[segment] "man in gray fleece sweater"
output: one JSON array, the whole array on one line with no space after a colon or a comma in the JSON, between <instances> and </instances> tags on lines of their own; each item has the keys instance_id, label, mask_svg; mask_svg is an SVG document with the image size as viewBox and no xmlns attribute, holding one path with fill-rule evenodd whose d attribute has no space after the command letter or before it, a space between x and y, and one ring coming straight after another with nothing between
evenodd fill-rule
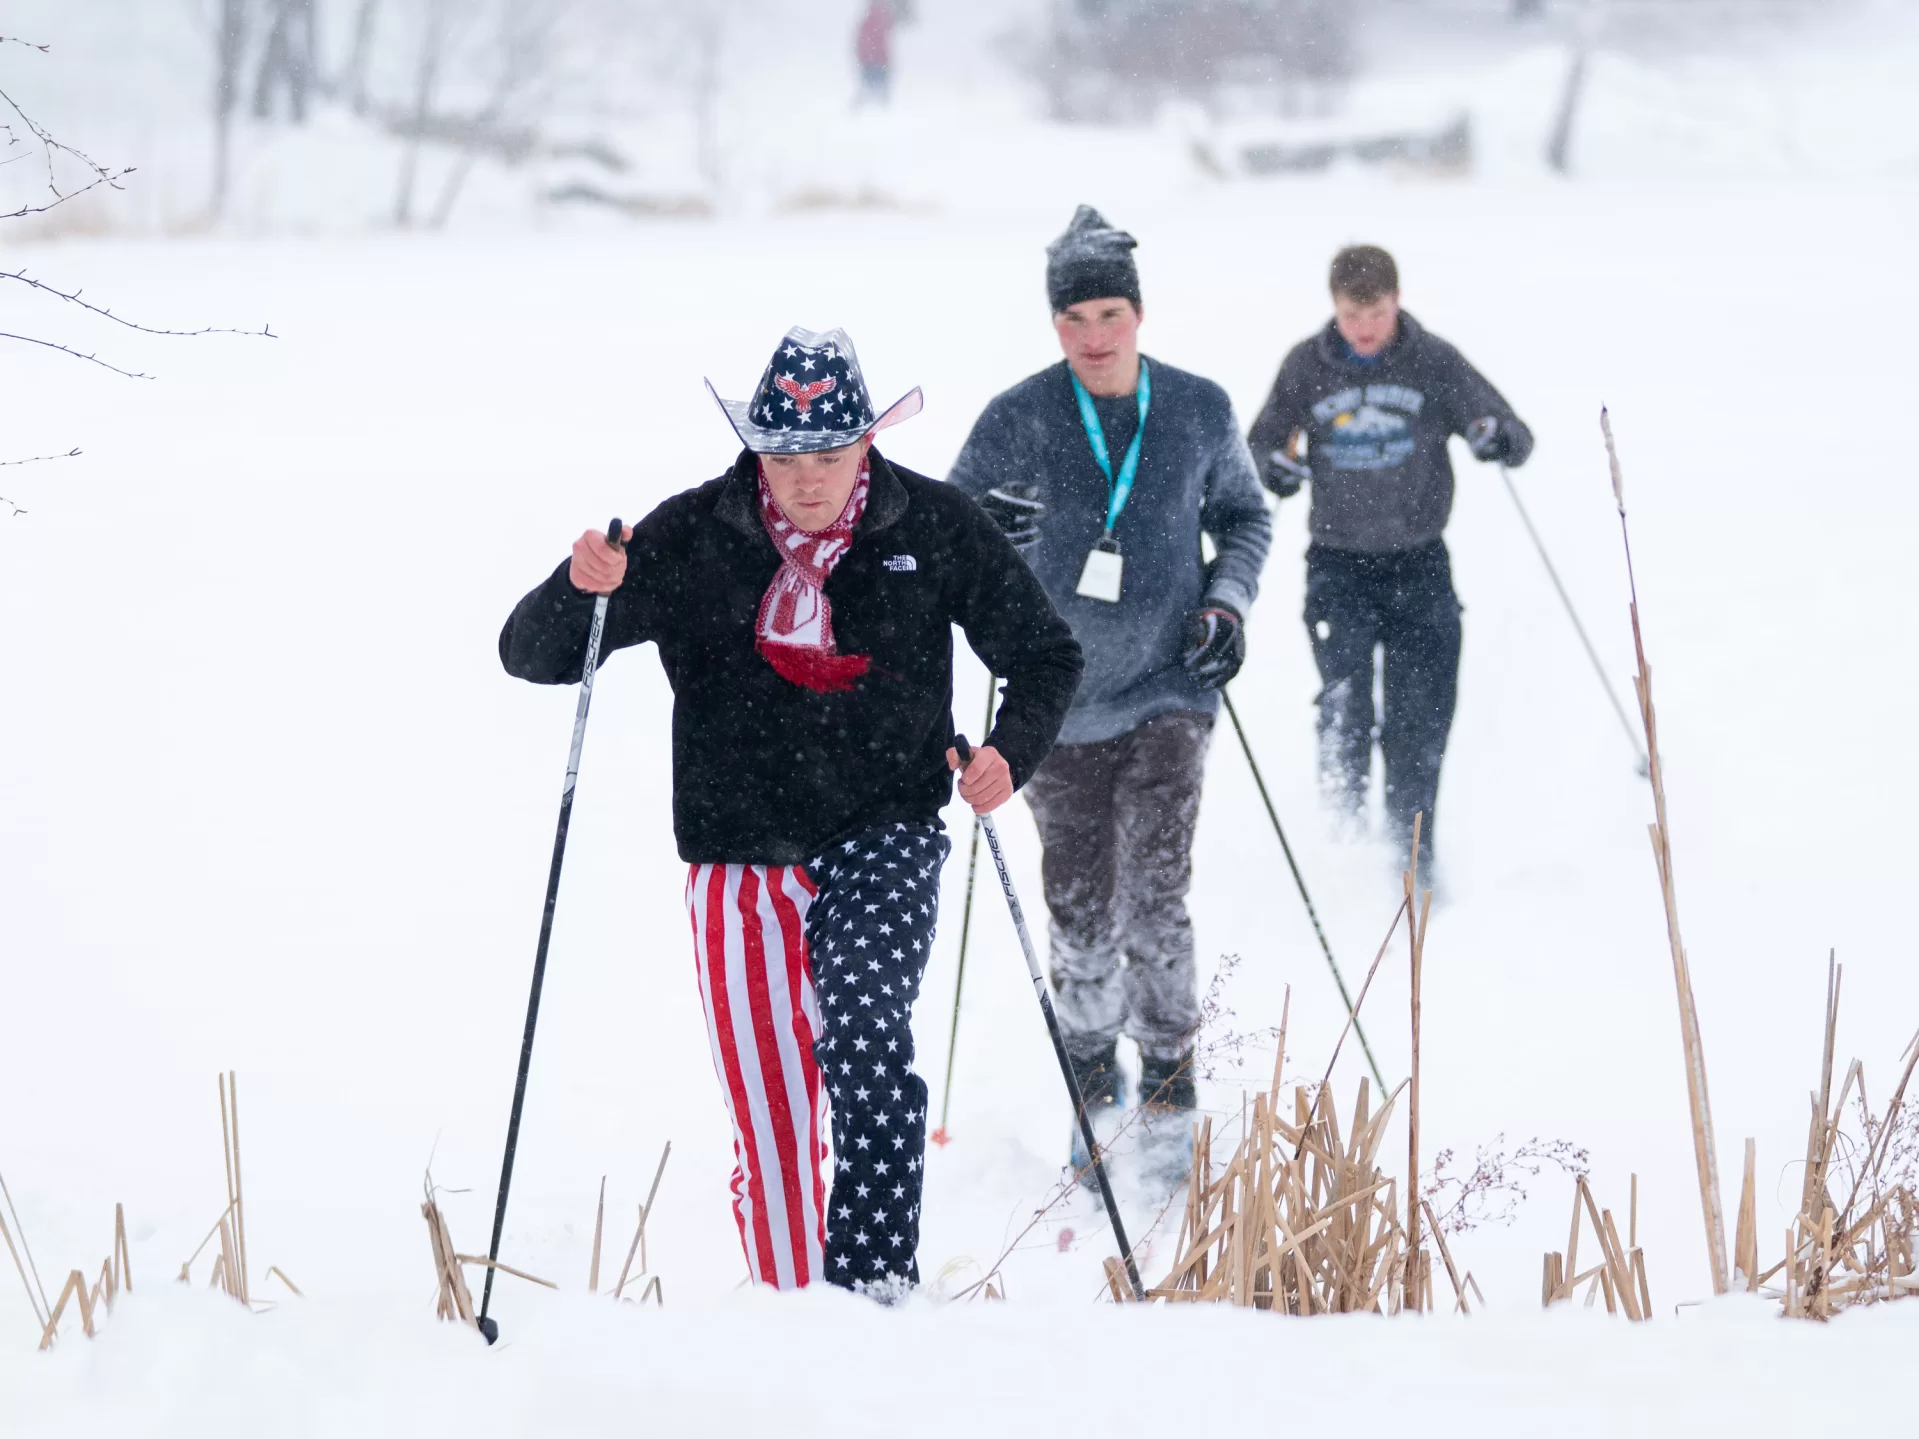
<instances>
[{"instance_id":1,"label":"man in gray fleece sweater","mask_svg":"<svg viewBox=\"0 0 1919 1439\"><path fill-rule=\"evenodd\" d=\"M1359 244L1339 252L1330 271L1334 319L1288 354L1249 435L1268 487L1283 498L1312 484L1305 618L1323 687L1318 703L1322 781L1332 802L1357 816L1365 802L1375 733L1384 757L1386 818L1394 842L1405 845L1420 815L1421 872L1431 874L1434 806L1456 698L1461 642L1460 610L1443 533L1455 494L1449 440L1462 435L1476 459L1518 468L1532 452L1533 435L1497 390L1453 347L1399 308L1398 268L1380 247ZM1383 660L1383 716L1374 712L1375 651Z\"/></svg>"},{"instance_id":2,"label":"man in gray fleece sweater","mask_svg":"<svg viewBox=\"0 0 1919 1439\"><path fill-rule=\"evenodd\" d=\"M1115 1042L1123 1032L1140 1046L1142 1102L1179 1110L1194 1106L1191 1048L1199 1019L1192 930L1185 904L1204 759L1222 687L1244 660L1244 627L1270 543L1270 524L1257 473L1220 386L1138 353L1137 330L1143 312L1131 238L1084 205L1048 252L1047 291L1065 358L989 402L948 478L981 502L1019 547L1083 649L1086 669L1055 748L1024 789L1040 832L1057 1012L1090 1106L1110 1111L1122 1097ZM1201 534L1212 536L1216 558L1203 560Z\"/></svg>"}]
</instances>

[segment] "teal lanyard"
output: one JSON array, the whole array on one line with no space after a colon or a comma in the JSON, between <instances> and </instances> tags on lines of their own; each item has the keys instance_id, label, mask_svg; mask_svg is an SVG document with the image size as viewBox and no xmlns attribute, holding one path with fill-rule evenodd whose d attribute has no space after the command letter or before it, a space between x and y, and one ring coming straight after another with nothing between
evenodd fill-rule
<instances>
[{"instance_id":1,"label":"teal lanyard","mask_svg":"<svg viewBox=\"0 0 1919 1439\"><path fill-rule=\"evenodd\" d=\"M1084 429L1096 461L1109 483L1109 500L1104 536L1109 539L1134 485L1151 396L1150 370L1143 356L1139 362L1138 399L1138 426L1123 458L1117 479L1115 478L1110 455L1099 416L1089 393L1069 366L1069 372Z\"/></svg>"}]
</instances>

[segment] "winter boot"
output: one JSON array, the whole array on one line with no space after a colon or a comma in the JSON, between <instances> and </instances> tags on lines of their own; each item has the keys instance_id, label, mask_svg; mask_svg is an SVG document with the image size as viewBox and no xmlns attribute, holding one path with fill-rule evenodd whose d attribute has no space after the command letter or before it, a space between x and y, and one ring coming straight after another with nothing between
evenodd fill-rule
<instances>
[{"instance_id":1,"label":"winter boot","mask_svg":"<svg viewBox=\"0 0 1919 1439\"><path fill-rule=\"evenodd\" d=\"M1140 1103L1149 1107L1190 1111L1196 1108L1196 1092L1194 1074L1194 1053L1190 1048L1173 1059L1163 1059L1141 1052Z\"/></svg>"},{"instance_id":2,"label":"winter boot","mask_svg":"<svg viewBox=\"0 0 1919 1439\"><path fill-rule=\"evenodd\" d=\"M1083 1055L1069 1047L1068 1056L1089 1114L1098 1116L1118 1107L1124 1098L1124 1077L1118 1062L1116 1039L1110 1039L1101 1047Z\"/></svg>"},{"instance_id":3,"label":"winter boot","mask_svg":"<svg viewBox=\"0 0 1919 1439\"><path fill-rule=\"evenodd\" d=\"M1142 1053L1140 1085L1142 1135L1139 1147L1140 1182L1156 1192L1168 1193L1188 1178L1193 1161L1193 1124L1196 1096L1193 1053L1190 1049L1175 1058L1165 1059Z\"/></svg>"},{"instance_id":4,"label":"winter boot","mask_svg":"<svg viewBox=\"0 0 1919 1439\"><path fill-rule=\"evenodd\" d=\"M1103 1151L1108 1140L1118 1126L1124 1105L1124 1076L1119 1066L1116 1040L1108 1040L1103 1046L1087 1054L1068 1051L1068 1057L1086 1105L1086 1113ZM1078 1118L1074 1115L1071 1151L1073 1168L1089 1191L1096 1192L1097 1183Z\"/></svg>"}]
</instances>

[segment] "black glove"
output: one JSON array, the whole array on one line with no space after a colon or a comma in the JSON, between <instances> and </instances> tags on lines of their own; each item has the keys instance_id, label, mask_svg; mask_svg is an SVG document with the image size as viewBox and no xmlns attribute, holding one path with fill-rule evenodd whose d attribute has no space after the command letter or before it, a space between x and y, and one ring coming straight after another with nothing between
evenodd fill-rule
<instances>
[{"instance_id":1,"label":"black glove","mask_svg":"<svg viewBox=\"0 0 1919 1439\"><path fill-rule=\"evenodd\" d=\"M1039 523L1046 510L1046 505L1037 498L1035 485L1024 481L1008 481L991 488L978 502L994 521L1017 550L1025 551L1039 540Z\"/></svg>"},{"instance_id":2,"label":"black glove","mask_svg":"<svg viewBox=\"0 0 1919 1439\"><path fill-rule=\"evenodd\" d=\"M1194 613L1189 628L1189 649L1183 665L1205 691L1216 689L1231 681L1242 666L1245 656L1244 630L1240 617L1231 610L1215 606Z\"/></svg>"},{"instance_id":3,"label":"black glove","mask_svg":"<svg viewBox=\"0 0 1919 1439\"><path fill-rule=\"evenodd\" d=\"M1266 488L1280 498L1286 498L1297 494L1304 483L1311 479L1311 471L1309 466L1288 456L1284 450L1276 450L1269 453L1262 481Z\"/></svg>"},{"instance_id":4,"label":"black glove","mask_svg":"<svg viewBox=\"0 0 1919 1439\"><path fill-rule=\"evenodd\" d=\"M1465 437L1473 456L1482 462L1505 461L1511 452L1511 436L1502 428L1495 417L1487 416L1472 421L1467 427Z\"/></svg>"}]
</instances>

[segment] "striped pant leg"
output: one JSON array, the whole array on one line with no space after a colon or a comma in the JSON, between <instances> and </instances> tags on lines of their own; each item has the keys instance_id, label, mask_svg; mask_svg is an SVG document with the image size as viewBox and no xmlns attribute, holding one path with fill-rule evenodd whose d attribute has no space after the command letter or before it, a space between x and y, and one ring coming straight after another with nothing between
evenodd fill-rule
<instances>
[{"instance_id":1,"label":"striped pant leg","mask_svg":"<svg viewBox=\"0 0 1919 1439\"><path fill-rule=\"evenodd\" d=\"M821 1028L804 928L816 889L801 867L702 864L690 867L687 896L699 983L715 1065L733 1123L737 1167L732 1182L734 1207L751 1278L784 1289L806 1286L822 1276L826 1216L821 1082L814 1049Z\"/></svg>"}]
</instances>

